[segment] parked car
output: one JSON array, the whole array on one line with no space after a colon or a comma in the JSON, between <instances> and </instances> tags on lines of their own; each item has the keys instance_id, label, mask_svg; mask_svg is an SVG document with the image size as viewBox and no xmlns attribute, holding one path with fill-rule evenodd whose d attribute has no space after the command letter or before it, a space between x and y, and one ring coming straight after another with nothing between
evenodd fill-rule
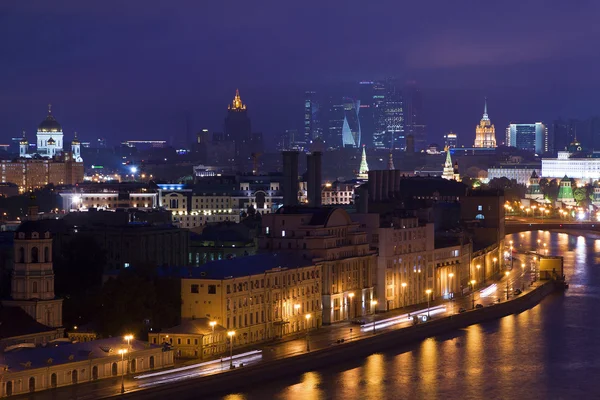
<instances>
[{"instance_id":1,"label":"parked car","mask_svg":"<svg viewBox=\"0 0 600 400\"><path fill-rule=\"evenodd\" d=\"M360 318L356 318L352 320L352 324L361 325L362 325L366 324L366 320Z\"/></svg>"},{"instance_id":2,"label":"parked car","mask_svg":"<svg viewBox=\"0 0 600 400\"><path fill-rule=\"evenodd\" d=\"M460 308L458 312L461 313L463 313L467 311L465 308Z\"/></svg>"},{"instance_id":3,"label":"parked car","mask_svg":"<svg viewBox=\"0 0 600 400\"><path fill-rule=\"evenodd\" d=\"M476 310L477 309L479 309L483 308L483 305L479 303L475 305Z\"/></svg>"},{"instance_id":4,"label":"parked car","mask_svg":"<svg viewBox=\"0 0 600 400\"><path fill-rule=\"evenodd\" d=\"M513 295L519 295L523 292L519 289L515 289L513 293L515 294Z\"/></svg>"}]
</instances>

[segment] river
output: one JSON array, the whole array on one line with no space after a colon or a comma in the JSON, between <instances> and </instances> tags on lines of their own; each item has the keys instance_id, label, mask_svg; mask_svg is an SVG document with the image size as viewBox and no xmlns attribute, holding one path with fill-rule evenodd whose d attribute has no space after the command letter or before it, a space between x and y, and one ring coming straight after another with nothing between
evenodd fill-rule
<instances>
[{"instance_id":1,"label":"river","mask_svg":"<svg viewBox=\"0 0 600 400\"><path fill-rule=\"evenodd\" d=\"M570 284L568 292L550 296L533 309L489 323L474 325L462 330L396 348L387 352L374 354L364 359L306 373L298 377L280 380L221 397L225 400L281 399L290 400L344 399L436 399L440 398L483 399L504 399L541 398L545 399L600 398L600 235L581 236L539 231L509 236L520 249L535 249L538 238L547 243L551 254L564 256L565 273Z\"/></svg>"}]
</instances>

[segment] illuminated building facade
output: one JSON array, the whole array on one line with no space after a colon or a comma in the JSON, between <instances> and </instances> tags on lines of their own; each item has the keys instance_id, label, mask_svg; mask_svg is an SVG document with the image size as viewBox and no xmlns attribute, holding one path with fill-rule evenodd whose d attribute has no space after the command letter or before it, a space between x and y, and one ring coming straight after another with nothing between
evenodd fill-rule
<instances>
[{"instance_id":1,"label":"illuminated building facade","mask_svg":"<svg viewBox=\"0 0 600 400\"><path fill-rule=\"evenodd\" d=\"M444 135L444 146L448 148L454 148L458 147L458 136L456 133L450 132Z\"/></svg>"},{"instance_id":2,"label":"illuminated building facade","mask_svg":"<svg viewBox=\"0 0 600 400\"><path fill-rule=\"evenodd\" d=\"M495 126L491 122L488 115L487 108L487 100L486 98L484 108L484 112L479 124L476 128L476 136L474 144L474 148L496 148L497 146L495 132Z\"/></svg>"},{"instance_id":3,"label":"illuminated building facade","mask_svg":"<svg viewBox=\"0 0 600 400\"><path fill-rule=\"evenodd\" d=\"M506 145L508 146L538 154L542 154L548 152L548 129L543 123L539 122L532 124L510 124L506 130Z\"/></svg>"},{"instance_id":4,"label":"illuminated building facade","mask_svg":"<svg viewBox=\"0 0 600 400\"><path fill-rule=\"evenodd\" d=\"M321 265L322 277L320 284L322 299L323 324L335 323L373 313L374 287L373 282L376 260L376 253L370 250L366 234L360 227L360 223L352 221L348 213L342 209L330 207L311 208L313 207L284 206L275 213L263 215L262 222L263 233L259 242L259 248L269 252L292 254L296 259L309 260L315 265Z\"/></svg>"},{"instance_id":5,"label":"illuminated building facade","mask_svg":"<svg viewBox=\"0 0 600 400\"><path fill-rule=\"evenodd\" d=\"M388 79L385 83L385 98L383 106L383 111L386 129L386 148L391 149L395 149L406 150L405 125L402 93L397 81L393 79Z\"/></svg>"},{"instance_id":6,"label":"illuminated building facade","mask_svg":"<svg viewBox=\"0 0 600 400\"><path fill-rule=\"evenodd\" d=\"M358 148L361 143L361 129L359 117L360 105L360 101L355 101L349 98L344 98L344 119L342 129L342 146L345 147Z\"/></svg>"},{"instance_id":7,"label":"illuminated building facade","mask_svg":"<svg viewBox=\"0 0 600 400\"><path fill-rule=\"evenodd\" d=\"M0 177L2 183L13 183L19 186L19 192L29 191L43 187L49 184L60 185L73 185L84 181L84 169L83 162L78 162L71 157L71 153L64 153L59 157L54 157L53 159L39 158L20 158L12 161L8 160L4 160L0 161Z\"/></svg>"},{"instance_id":8,"label":"illuminated building facade","mask_svg":"<svg viewBox=\"0 0 600 400\"><path fill-rule=\"evenodd\" d=\"M322 137L322 129L320 123L320 106L318 101L316 92L312 91L305 92L304 115L304 142L309 143L311 141Z\"/></svg>"}]
</instances>

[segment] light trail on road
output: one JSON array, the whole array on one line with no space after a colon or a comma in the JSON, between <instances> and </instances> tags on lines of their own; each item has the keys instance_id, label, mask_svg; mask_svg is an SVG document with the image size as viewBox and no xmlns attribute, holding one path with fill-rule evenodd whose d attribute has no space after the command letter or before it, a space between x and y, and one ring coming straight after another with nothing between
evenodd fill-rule
<instances>
[{"instance_id":1,"label":"light trail on road","mask_svg":"<svg viewBox=\"0 0 600 400\"><path fill-rule=\"evenodd\" d=\"M417 315L426 313L429 311L429 315L434 315L446 312L448 307L445 305L441 305L437 306L432 307L414 311L410 313L407 313L390 318L361 325L361 331L373 330L373 324L375 324L375 329L379 329L410 321L409 315Z\"/></svg>"}]
</instances>

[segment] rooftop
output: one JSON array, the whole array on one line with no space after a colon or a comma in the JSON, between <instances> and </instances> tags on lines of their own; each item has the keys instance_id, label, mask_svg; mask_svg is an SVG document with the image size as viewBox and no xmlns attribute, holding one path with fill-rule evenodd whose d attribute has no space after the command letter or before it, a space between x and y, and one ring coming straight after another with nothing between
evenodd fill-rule
<instances>
[{"instance_id":1,"label":"rooftop","mask_svg":"<svg viewBox=\"0 0 600 400\"><path fill-rule=\"evenodd\" d=\"M28 369L47 367L50 363L53 365L62 364L118 355L116 350L127 347L127 342L121 337L115 337L87 342L73 343L49 344L45 347L27 348L21 348L0 354L0 365L7 365L10 371L18 371ZM151 345L146 342L135 340L131 341L132 352L161 347L156 345Z\"/></svg>"},{"instance_id":2,"label":"rooftop","mask_svg":"<svg viewBox=\"0 0 600 400\"><path fill-rule=\"evenodd\" d=\"M19 307L12 307L0 306L0 339L33 334L52 331L57 329L49 327L38 322L34 319L22 309Z\"/></svg>"},{"instance_id":3,"label":"rooftop","mask_svg":"<svg viewBox=\"0 0 600 400\"><path fill-rule=\"evenodd\" d=\"M190 334L205 335L212 334L212 328L209 324L211 320L207 318L198 318L196 319L190 319L184 320L181 324L171 328L163 329L160 333L175 334ZM215 331L225 331L226 329L220 325L217 324L215 327Z\"/></svg>"},{"instance_id":4,"label":"rooftop","mask_svg":"<svg viewBox=\"0 0 600 400\"><path fill-rule=\"evenodd\" d=\"M292 269L314 265L309 259L303 259L297 255L286 253L265 253L243 257L209 262L199 267L159 267L158 272L161 276L185 279L207 279L220 280L233 277L241 277L261 274L278 267Z\"/></svg>"}]
</instances>

